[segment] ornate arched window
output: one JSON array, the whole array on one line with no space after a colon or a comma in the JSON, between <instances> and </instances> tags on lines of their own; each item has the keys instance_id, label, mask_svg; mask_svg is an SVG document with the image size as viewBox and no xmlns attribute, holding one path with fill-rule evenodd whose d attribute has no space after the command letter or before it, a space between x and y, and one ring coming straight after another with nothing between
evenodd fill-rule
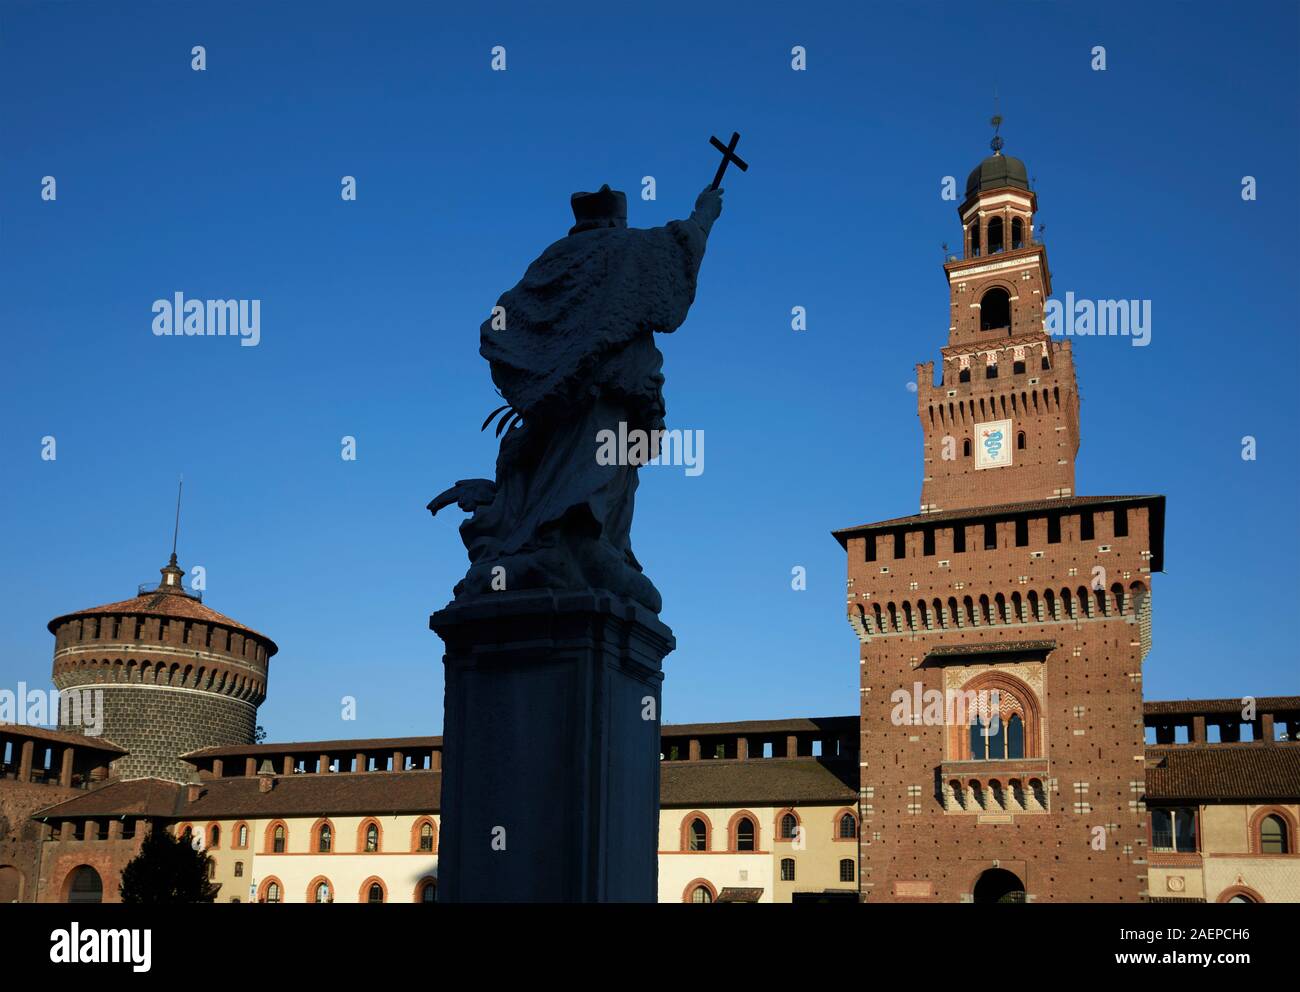
<instances>
[{"instance_id":1,"label":"ornate arched window","mask_svg":"<svg viewBox=\"0 0 1300 992\"><path fill-rule=\"evenodd\" d=\"M319 876L309 885L308 896L309 902L316 904L332 903L334 899L331 885L328 879Z\"/></svg>"},{"instance_id":2,"label":"ornate arched window","mask_svg":"<svg viewBox=\"0 0 1300 992\"><path fill-rule=\"evenodd\" d=\"M434 848L434 837L433 826L431 822L426 821L420 824L418 839L418 851L427 853L432 852Z\"/></svg>"},{"instance_id":3,"label":"ornate arched window","mask_svg":"<svg viewBox=\"0 0 1300 992\"><path fill-rule=\"evenodd\" d=\"M690 821L688 828L688 850L697 852L707 850L707 842L708 832L706 823L702 818L696 817Z\"/></svg>"},{"instance_id":4,"label":"ornate arched window","mask_svg":"<svg viewBox=\"0 0 1300 992\"><path fill-rule=\"evenodd\" d=\"M372 904L380 904L384 902L384 895L382 886L377 882L371 882L367 890L367 895L366 902Z\"/></svg>"},{"instance_id":5,"label":"ornate arched window","mask_svg":"<svg viewBox=\"0 0 1300 992\"><path fill-rule=\"evenodd\" d=\"M950 712L952 723L949 739L949 752L954 760L1015 760L1038 757L1041 737L1038 703L1032 691L1020 680L1000 672L989 672L975 678L964 686Z\"/></svg>"},{"instance_id":6,"label":"ornate arched window","mask_svg":"<svg viewBox=\"0 0 1300 992\"><path fill-rule=\"evenodd\" d=\"M280 903L282 900L282 890L280 882L277 878L272 877L265 880L262 884L260 897L260 901L264 903Z\"/></svg>"},{"instance_id":7,"label":"ornate arched window","mask_svg":"<svg viewBox=\"0 0 1300 992\"><path fill-rule=\"evenodd\" d=\"M380 827L377 821L373 819L368 819L359 824L357 839L357 850L366 853L379 853L382 845L382 835Z\"/></svg>"},{"instance_id":8,"label":"ornate arched window","mask_svg":"<svg viewBox=\"0 0 1300 992\"><path fill-rule=\"evenodd\" d=\"M1262 819L1260 823L1260 853L1267 854L1285 854L1290 853L1290 847L1287 826L1282 817L1276 814L1270 814Z\"/></svg>"},{"instance_id":9,"label":"ornate arched window","mask_svg":"<svg viewBox=\"0 0 1300 992\"><path fill-rule=\"evenodd\" d=\"M691 892L691 902L695 904L707 904L713 902L713 894L709 887L701 884L696 886Z\"/></svg>"},{"instance_id":10,"label":"ornate arched window","mask_svg":"<svg viewBox=\"0 0 1300 992\"><path fill-rule=\"evenodd\" d=\"M754 819L747 815L740 815L733 823L733 850L740 851L755 851L757 847L757 831Z\"/></svg>"},{"instance_id":11,"label":"ornate arched window","mask_svg":"<svg viewBox=\"0 0 1300 992\"><path fill-rule=\"evenodd\" d=\"M268 853L285 853L287 849L287 829L284 823L278 821L272 825L268 831L269 841L268 846Z\"/></svg>"},{"instance_id":12,"label":"ornate arched window","mask_svg":"<svg viewBox=\"0 0 1300 992\"><path fill-rule=\"evenodd\" d=\"M845 812L840 816L839 823L839 837L842 839L852 839L857 837L857 828L856 819L851 813Z\"/></svg>"},{"instance_id":13,"label":"ornate arched window","mask_svg":"<svg viewBox=\"0 0 1300 992\"><path fill-rule=\"evenodd\" d=\"M330 853L332 849L333 830L330 824L327 822L320 825L317 836L317 842L316 849L318 853Z\"/></svg>"}]
</instances>

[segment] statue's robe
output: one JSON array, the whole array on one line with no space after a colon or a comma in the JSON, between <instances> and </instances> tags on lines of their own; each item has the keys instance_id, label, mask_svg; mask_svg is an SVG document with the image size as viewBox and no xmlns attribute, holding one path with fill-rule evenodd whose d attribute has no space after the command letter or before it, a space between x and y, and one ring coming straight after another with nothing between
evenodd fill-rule
<instances>
[{"instance_id":1,"label":"statue's robe","mask_svg":"<svg viewBox=\"0 0 1300 992\"><path fill-rule=\"evenodd\" d=\"M500 297L506 327L495 329L493 317L482 323L480 352L490 363L493 380L504 398L522 416L523 426L506 431L498 456L495 498L479 507L460 529L473 565L458 593L478 594L494 588L492 566L504 565L504 588L547 587L561 589L602 588L636 599L657 613L661 600L631 552L630 534L638 467L597 462L600 432L663 429L662 356L653 341L653 332L670 333L683 323L693 300L707 236L701 225L690 219L653 229L601 228L574 233L550 246L528 269L520 282Z\"/></svg>"}]
</instances>

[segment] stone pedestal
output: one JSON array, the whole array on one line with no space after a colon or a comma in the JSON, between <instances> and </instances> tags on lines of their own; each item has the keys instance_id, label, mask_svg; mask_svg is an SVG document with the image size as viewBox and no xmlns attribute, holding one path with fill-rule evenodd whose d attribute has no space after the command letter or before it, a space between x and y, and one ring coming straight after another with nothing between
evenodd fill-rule
<instances>
[{"instance_id":1,"label":"stone pedestal","mask_svg":"<svg viewBox=\"0 0 1300 992\"><path fill-rule=\"evenodd\" d=\"M671 630L641 606L606 592L566 593L530 590L500 593L447 607L431 616L429 625L445 640L445 701L438 898L448 902L654 902L657 896L661 661L676 646Z\"/></svg>"}]
</instances>

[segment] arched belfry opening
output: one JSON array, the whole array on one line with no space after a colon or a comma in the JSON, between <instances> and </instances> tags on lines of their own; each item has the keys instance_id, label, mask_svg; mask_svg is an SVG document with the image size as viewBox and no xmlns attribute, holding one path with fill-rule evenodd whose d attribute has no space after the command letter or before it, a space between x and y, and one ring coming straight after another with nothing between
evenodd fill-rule
<instances>
[{"instance_id":1,"label":"arched belfry opening","mask_svg":"<svg viewBox=\"0 0 1300 992\"><path fill-rule=\"evenodd\" d=\"M984 871L975 883L972 901L977 904L1006 903L1024 903L1026 899L1024 883L1015 873L1000 868L995 868Z\"/></svg>"},{"instance_id":2,"label":"arched belfry opening","mask_svg":"<svg viewBox=\"0 0 1300 992\"><path fill-rule=\"evenodd\" d=\"M987 233L988 253L993 254L1003 251L1004 247L1004 241L1003 222L1000 217L995 217L989 220Z\"/></svg>"},{"instance_id":3,"label":"arched belfry opening","mask_svg":"<svg viewBox=\"0 0 1300 992\"><path fill-rule=\"evenodd\" d=\"M997 330L1005 328L1009 330L1011 326L1011 312L1010 297L1006 290L995 286L982 296L980 303L980 329L984 331Z\"/></svg>"}]
</instances>

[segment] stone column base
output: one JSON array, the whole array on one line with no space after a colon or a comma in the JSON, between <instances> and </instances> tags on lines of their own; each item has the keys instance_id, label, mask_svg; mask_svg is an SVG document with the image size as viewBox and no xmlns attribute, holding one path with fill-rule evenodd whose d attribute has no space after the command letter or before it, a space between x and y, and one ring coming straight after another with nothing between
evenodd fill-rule
<instances>
[{"instance_id":1,"label":"stone column base","mask_svg":"<svg viewBox=\"0 0 1300 992\"><path fill-rule=\"evenodd\" d=\"M567 593L528 590L498 593L451 605L431 616L429 626L445 640L445 700L438 899L449 902L653 902L657 899L661 661L676 646L671 630L640 605L603 591Z\"/></svg>"}]
</instances>

